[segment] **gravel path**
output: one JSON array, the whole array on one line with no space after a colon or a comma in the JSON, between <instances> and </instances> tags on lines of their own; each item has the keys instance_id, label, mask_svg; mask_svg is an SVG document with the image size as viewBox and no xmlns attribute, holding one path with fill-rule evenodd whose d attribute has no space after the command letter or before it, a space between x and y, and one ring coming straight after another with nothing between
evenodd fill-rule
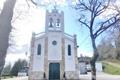
<instances>
[{"instance_id":1,"label":"gravel path","mask_svg":"<svg viewBox=\"0 0 120 80\"><path fill-rule=\"evenodd\" d=\"M104 62L117 67L120 68L120 64L110 62L106 61L104 61Z\"/></svg>"}]
</instances>

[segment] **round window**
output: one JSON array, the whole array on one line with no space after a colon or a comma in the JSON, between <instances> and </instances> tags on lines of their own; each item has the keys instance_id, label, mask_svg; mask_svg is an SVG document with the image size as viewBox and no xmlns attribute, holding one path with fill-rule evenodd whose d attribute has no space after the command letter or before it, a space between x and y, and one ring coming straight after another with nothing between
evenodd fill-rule
<instances>
[{"instance_id":1,"label":"round window","mask_svg":"<svg viewBox=\"0 0 120 80\"><path fill-rule=\"evenodd\" d=\"M57 45L57 42L55 41L52 42L53 45Z\"/></svg>"}]
</instances>

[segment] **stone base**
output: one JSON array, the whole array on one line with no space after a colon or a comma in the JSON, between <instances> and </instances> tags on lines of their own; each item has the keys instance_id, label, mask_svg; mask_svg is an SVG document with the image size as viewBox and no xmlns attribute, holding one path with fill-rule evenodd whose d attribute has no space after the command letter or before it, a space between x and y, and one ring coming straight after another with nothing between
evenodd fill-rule
<instances>
[{"instance_id":1,"label":"stone base","mask_svg":"<svg viewBox=\"0 0 120 80\"><path fill-rule=\"evenodd\" d=\"M29 76L28 80L45 80L44 76L44 72L39 72L37 71L35 72L36 71L32 72L29 74ZM65 77L67 80L79 80L79 74L75 71L68 71L66 72L65 73ZM60 78L63 80L65 79L62 77Z\"/></svg>"},{"instance_id":2,"label":"stone base","mask_svg":"<svg viewBox=\"0 0 120 80\"><path fill-rule=\"evenodd\" d=\"M44 80L44 72L41 72L35 71L30 73L29 72L29 76L28 80Z\"/></svg>"},{"instance_id":3,"label":"stone base","mask_svg":"<svg viewBox=\"0 0 120 80\"><path fill-rule=\"evenodd\" d=\"M66 79L71 80L79 80L79 73L78 75L77 71L68 71L64 73L66 74L65 75Z\"/></svg>"}]
</instances>

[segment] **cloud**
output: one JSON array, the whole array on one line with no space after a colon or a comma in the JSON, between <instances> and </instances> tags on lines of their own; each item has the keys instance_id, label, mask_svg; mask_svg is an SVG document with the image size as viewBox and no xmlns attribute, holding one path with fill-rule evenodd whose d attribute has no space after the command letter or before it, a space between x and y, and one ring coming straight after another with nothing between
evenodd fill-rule
<instances>
[{"instance_id":1,"label":"cloud","mask_svg":"<svg viewBox=\"0 0 120 80\"><path fill-rule=\"evenodd\" d=\"M6 60L8 63L9 61L14 63L14 62L20 58L26 58L24 54L27 52L28 52L30 44L31 38L32 31L33 32L39 33L44 31L45 25L45 9L43 8L37 7L33 7L30 3L30 7L29 9L25 1L26 0L17 0L14 10L14 12L12 20L12 27L13 27L11 32L10 35L10 42L9 40L10 46L8 48ZM17 20L16 18L17 16Z\"/></svg>"},{"instance_id":2,"label":"cloud","mask_svg":"<svg viewBox=\"0 0 120 80\"><path fill-rule=\"evenodd\" d=\"M80 55L85 56L92 57L93 56L93 52L87 51L82 50L78 49L78 57L82 56Z\"/></svg>"},{"instance_id":3,"label":"cloud","mask_svg":"<svg viewBox=\"0 0 120 80\"><path fill-rule=\"evenodd\" d=\"M16 46L12 45L14 46L9 46L8 51L7 49L8 54L12 53L16 54L14 53L18 54L21 53L25 53L29 51L29 47L30 48L28 44L24 44L26 45L18 46Z\"/></svg>"},{"instance_id":4,"label":"cloud","mask_svg":"<svg viewBox=\"0 0 120 80\"><path fill-rule=\"evenodd\" d=\"M14 53L18 51L19 52L21 52L23 50L24 52L24 48L21 48L25 45L29 45L30 44L32 32L34 32L39 33L44 31L45 25L45 9L43 8L29 6L31 7L29 9L25 1L26 0L17 0L14 10L14 12L12 20L13 21L15 22L12 22L12 26L13 28L10 34L10 36L11 36L9 41L10 45L8 49L8 53L14 52ZM15 18L18 16L18 17L16 20Z\"/></svg>"},{"instance_id":5,"label":"cloud","mask_svg":"<svg viewBox=\"0 0 120 80\"><path fill-rule=\"evenodd\" d=\"M6 62L5 65L9 64L10 63L13 65L18 59L22 59L29 60L29 58L25 53L17 54L11 53L7 55L5 61Z\"/></svg>"},{"instance_id":6,"label":"cloud","mask_svg":"<svg viewBox=\"0 0 120 80\"><path fill-rule=\"evenodd\" d=\"M109 18L114 15L118 13L115 7L115 6L119 7L117 8L120 9L120 0L113 0L113 3L112 1L108 8L107 10L106 8L106 11L102 13L100 17L98 18L103 19L106 17Z\"/></svg>"},{"instance_id":7,"label":"cloud","mask_svg":"<svg viewBox=\"0 0 120 80\"><path fill-rule=\"evenodd\" d=\"M11 35L15 36L12 39L11 43L14 42L12 43L16 45L11 45L8 49L8 54L6 58L6 61L10 61L9 60L14 62L16 60L19 58L25 58L23 54L25 54L25 53L27 50L29 46L31 37L31 33L34 32L39 33L44 31L45 29L45 17L46 11L44 10L47 10L43 7L33 7L33 6L29 8L28 7L25 1L26 0L17 0L14 11L14 13L12 21L13 21L12 26L14 29L13 31L12 29ZM80 53L84 53L82 54L85 55L91 56L91 53L90 52L80 51L79 49L78 53L80 56ZM64 3L65 0L63 0L60 2L63 3ZM16 19L15 19L18 15L19 17ZM11 59L13 57L16 59ZM70 0L71 1L76 1L74 0ZM69 1L67 0L65 1Z\"/></svg>"},{"instance_id":8,"label":"cloud","mask_svg":"<svg viewBox=\"0 0 120 80\"><path fill-rule=\"evenodd\" d=\"M45 6L52 5L56 5L61 7L71 5L75 5L78 0L32 0L37 3L38 6Z\"/></svg>"},{"instance_id":9,"label":"cloud","mask_svg":"<svg viewBox=\"0 0 120 80\"><path fill-rule=\"evenodd\" d=\"M0 0L0 9L2 10L4 3L6 0ZM0 10L0 12L1 12L1 11Z\"/></svg>"}]
</instances>

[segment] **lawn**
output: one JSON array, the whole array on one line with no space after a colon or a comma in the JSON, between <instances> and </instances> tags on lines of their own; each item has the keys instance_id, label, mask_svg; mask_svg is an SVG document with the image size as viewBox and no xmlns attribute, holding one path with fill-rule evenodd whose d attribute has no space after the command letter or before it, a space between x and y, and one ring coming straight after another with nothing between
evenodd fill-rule
<instances>
[{"instance_id":1,"label":"lawn","mask_svg":"<svg viewBox=\"0 0 120 80\"><path fill-rule=\"evenodd\" d=\"M14 78L11 76L6 75L8 76L2 76L1 79L3 79Z\"/></svg>"},{"instance_id":2,"label":"lawn","mask_svg":"<svg viewBox=\"0 0 120 80\"><path fill-rule=\"evenodd\" d=\"M108 73L114 75L120 75L120 68L117 67L113 65L111 65L107 63L104 63L103 61L104 70L102 70L106 73Z\"/></svg>"},{"instance_id":3,"label":"lawn","mask_svg":"<svg viewBox=\"0 0 120 80\"><path fill-rule=\"evenodd\" d=\"M2 79L3 80L28 80L28 77L16 77L12 78Z\"/></svg>"}]
</instances>

